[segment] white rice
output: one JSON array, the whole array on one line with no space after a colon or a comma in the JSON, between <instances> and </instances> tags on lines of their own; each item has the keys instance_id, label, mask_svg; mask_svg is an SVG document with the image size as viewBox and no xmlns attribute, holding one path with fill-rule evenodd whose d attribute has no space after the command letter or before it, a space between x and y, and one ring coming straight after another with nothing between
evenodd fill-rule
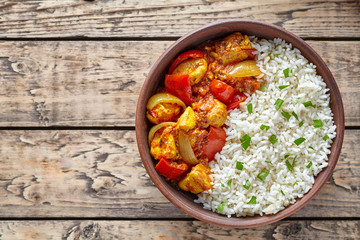
<instances>
[{"instance_id":1,"label":"white rice","mask_svg":"<svg viewBox=\"0 0 360 240\"><path fill-rule=\"evenodd\" d=\"M216 154L216 161L211 162L213 189L198 195L197 203L202 203L204 208L229 216L252 216L256 214L274 214L291 204L310 190L314 182L314 177L326 166L332 140L336 134L331 110L329 106L330 97L325 84L320 76L316 74L316 67L301 55L300 51L281 39L268 40L252 38L252 44L257 50L258 55L257 59L258 65L265 74L264 79L267 87L267 91L257 91L242 104L240 110L236 109L230 112L226 121L227 143L220 153ZM246 134L251 137L251 142L246 151L239 140ZM288 120L281 115L282 110L291 114L294 110L300 120L298 120L293 116ZM257 177L260 171L271 170L263 182ZM284 100L280 110L276 110L274 104L278 98ZM293 163L294 156L297 156L293 170L289 170L285 162ZM315 128L313 120L321 120L324 125L319 128ZM269 140L270 135L276 135L278 140L274 145ZM302 144L296 145L293 141L301 137L306 139ZM303 102L311 101L316 107L305 107ZM246 107L251 102L253 107L253 112L249 114ZM243 169L239 170L235 167L238 161L243 163ZM248 179L252 186L247 190L244 185ZM269 126L270 130L260 130L262 124ZM252 197L256 197L256 204L248 204ZM289 77L285 77L283 70L289 68ZM291 85L283 90L278 89L282 85ZM289 153L294 154L285 160L285 155ZM322 139L325 135L330 137L326 140ZM303 126L299 127L300 121L303 121ZM307 167L311 161L311 166Z\"/></svg>"}]
</instances>

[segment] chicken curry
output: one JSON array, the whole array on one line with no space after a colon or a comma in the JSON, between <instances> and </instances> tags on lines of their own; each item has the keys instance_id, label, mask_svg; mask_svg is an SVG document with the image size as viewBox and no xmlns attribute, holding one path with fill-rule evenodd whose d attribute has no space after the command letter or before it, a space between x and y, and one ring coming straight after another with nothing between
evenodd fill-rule
<instances>
[{"instance_id":1,"label":"chicken curry","mask_svg":"<svg viewBox=\"0 0 360 240\"><path fill-rule=\"evenodd\" d=\"M196 49L187 51L181 54L173 61L165 78L165 86L156 94L151 97L148 102L146 115L148 119L154 126L150 129L148 138L151 155L158 161L155 168L162 175L183 190L198 193L212 188L210 174L209 162L213 161L216 153L220 151L225 144L226 134L223 128L229 111L238 108L241 102L245 101L247 97L244 92L250 94L259 89L261 84L262 73L256 64L254 53L256 49L252 47L250 40L246 35L236 32L222 39L214 41L208 41L202 44Z\"/></svg>"}]
</instances>

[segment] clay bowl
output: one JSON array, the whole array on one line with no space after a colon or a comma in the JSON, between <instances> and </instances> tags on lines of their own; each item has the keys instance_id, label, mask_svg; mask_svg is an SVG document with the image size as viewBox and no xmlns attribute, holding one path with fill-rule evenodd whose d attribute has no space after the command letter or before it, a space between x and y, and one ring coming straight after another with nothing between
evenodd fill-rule
<instances>
[{"instance_id":1,"label":"clay bowl","mask_svg":"<svg viewBox=\"0 0 360 240\"><path fill-rule=\"evenodd\" d=\"M136 113L136 134L139 151L144 165L150 177L160 191L176 206L188 214L200 220L213 224L228 227L242 228L259 226L272 223L284 218L294 213L306 205L319 191L332 174L339 157L344 135L344 114L342 101L340 93L334 78L325 63L317 53L306 43L302 39L291 33L277 26L271 24L249 20L228 20L214 23L204 26L189 33L179 39L165 51L156 62L149 73L143 85L139 98ZM332 98L331 108L334 115L334 120L337 127L336 132L336 137L332 145L327 167L318 175L312 188L303 198L297 200L295 204L290 205L283 210L273 215L246 217L239 218L235 217L229 218L211 211L203 209L201 205L193 202L196 196L190 193L181 191L171 186L154 168L155 162L150 154L147 138L149 127L145 114L147 101L164 81L164 77L171 63L179 54L196 46L206 40L220 38L236 31L249 35L254 35L260 38L272 39L276 37L279 37L290 43L296 48L298 48L307 59L317 66L317 73L321 75L330 90L331 100Z\"/></svg>"}]
</instances>

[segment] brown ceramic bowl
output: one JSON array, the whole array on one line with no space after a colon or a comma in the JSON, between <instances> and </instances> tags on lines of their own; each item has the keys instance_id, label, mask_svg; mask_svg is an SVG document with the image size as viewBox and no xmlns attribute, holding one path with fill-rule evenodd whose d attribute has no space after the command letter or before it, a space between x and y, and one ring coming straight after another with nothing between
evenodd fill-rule
<instances>
[{"instance_id":1,"label":"brown ceramic bowl","mask_svg":"<svg viewBox=\"0 0 360 240\"><path fill-rule=\"evenodd\" d=\"M222 226L239 228L254 227L272 223L288 216L294 213L307 204L319 191L332 174L339 157L344 135L344 114L342 101L340 93L334 78L326 65L319 55L306 43L302 39L291 33L275 25L249 20L229 20L213 23L205 26L191 32L182 37L169 47L165 52L156 62L149 73L142 88L139 98L136 113L136 134L139 151L144 165L148 173L152 180L158 188L172 203L185 212L193 217L206 222ZM274 215L270 215L247 217L234 217L230 218L202 208L200 204L194 203L195 195L178 190L170 185L154 168L155 162L150 154L147 138L149 127L145 114L147 101L157 90L159 86L163 83L165 75L171 63L180 53L193 48L206 40L220 38L235 32L236 30L244 34L256 36L260 38L271 39L279 37L290 43L301 51L302 55L317 66L317 73L322 76L329 89L332 102L331 107L334 116L334 120L337 127L336 132L336 136L331 147L331 153L328 160L328 166L318 175L312 188L303 198L297 200L295 204L290 205L283 210Z\"/></svg>"}]
</instances>

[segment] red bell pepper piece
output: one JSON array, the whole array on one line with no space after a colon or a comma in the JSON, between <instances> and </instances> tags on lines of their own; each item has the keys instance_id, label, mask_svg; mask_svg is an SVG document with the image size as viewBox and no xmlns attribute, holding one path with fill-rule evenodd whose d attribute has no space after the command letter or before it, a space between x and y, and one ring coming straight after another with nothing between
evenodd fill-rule
<instances>
[{"instance_id":1,"label":"red bell pepper piece","mask_svg":"<svg viewBox=\"0 0 360 240\"><path fill-rule=\"evenodd\" d=\"M232 99L236 91L234 88L227 84L222 81L217 80L213 80L209 85L210 91L214 96L222 102L226 104Z\"/></svg>"},{"instance_id":2,"label":"red bell pepper piece","mask_svg":"<svg viewBox=\"0 0 360 240\"><path fill-rule=\"evenodd\" d=\"M247 96L244 93L240 92L236 92L233 97L228 103L227 108L227 110L232 110L238 108L240 103L246 100Z\"/></svg>"},{"instance_id":3,"label":"red bell pepper piece","mask_svg":"<svg viewBox=\"0 0 360 240\"><path fill-rule=\"evenodd\" d=\"M193 58L202 58L204 57L204 53L202 51L198 50L189 50L179 55L172 63L169 69L169 74L171 74L180 63L188 59Z\"/></svg>"},{"instance_id":4,"label":"red bell pepper piece","mask_svg":"<svg viewBox=\"0 0 360 240\"><path fill-rule=\"evenodd\" d=\"M187 164L186 163L182 163L178 164L177 162L173 162L165 158L161 158L160 160L155 167L156 170L162 175L167 178L175 180L185 173L188 169L189 168Z\"/></svg>"},{"instance_id":5,"label":"red bell pepper piece","mask_svg":"<svg viewBox=\"0 0 360 240\"><path fill-rule=\"evenodd\" d=\"M165 85L168 92L176 96L182 100L186 105L190 105L193 101L192 91L190 83L189 75L166 75L165 78Z\"/></svg>"},{"instance_id":6,"label":"red bell pepper piece","mask_svg":"<svg viewBox=\"0 0 360 240\"><path fill-rule=\"evenodd\" d=\"M203 148L203 155L208 158L209 162L213 160L216 153L221 151L226 142L226 134L224 129L222 128L217 127L213 126L210 126L208 138Z\"/></svg>"}]
</instances>

